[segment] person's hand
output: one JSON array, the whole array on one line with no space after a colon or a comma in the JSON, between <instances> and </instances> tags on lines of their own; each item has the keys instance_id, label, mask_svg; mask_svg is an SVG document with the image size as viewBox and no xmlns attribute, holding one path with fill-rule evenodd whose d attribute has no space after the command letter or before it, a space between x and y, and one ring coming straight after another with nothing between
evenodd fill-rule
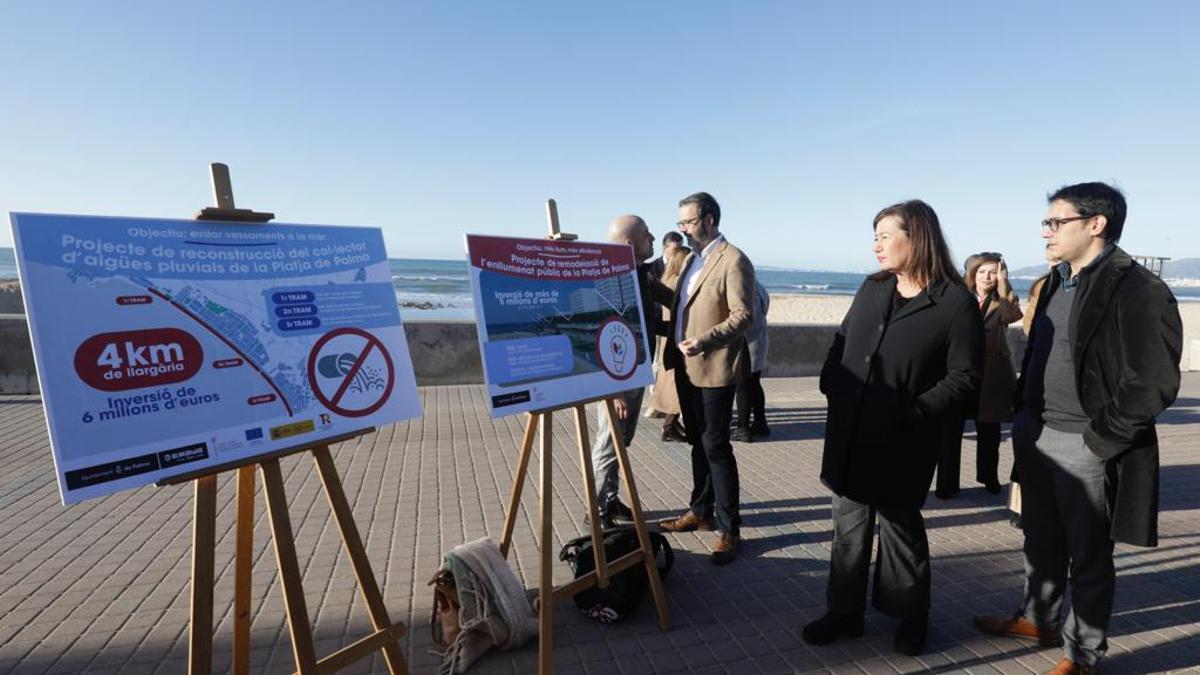
<instances>
[{"instance_id":1,"label":"person's hand","mask_svg":"<svg viewBox=\"0 0 1200 675\"><path fill-rule=\"evenodd\" d=\"M617 416L620 420L624 421L629 418L630 408L626 401L623 397L617 397L613 399L613 401Z\"/></svg>"},{"instance_id":2,"label":"person's hand","mask_svg":"<svg viewBox=\"0 0 1200 675\"><path fill-rule=\"evenodd\" d=\"M700 354L702 350L697 340L693 339L686 339L678 344L679 350L686 356L695 356Z\"/></svg>"},{"instance_id":3,"label":"person's hand","mask_svg":"<svg viewBox=\"0 0 1200 675\"><path fill-rule=\"evenodd\" d=\"M1008 284L1008 273L1007 264L1002 257L999 262L997 275L998 283L1004 284Z\"/></svg>"}]
</instances>

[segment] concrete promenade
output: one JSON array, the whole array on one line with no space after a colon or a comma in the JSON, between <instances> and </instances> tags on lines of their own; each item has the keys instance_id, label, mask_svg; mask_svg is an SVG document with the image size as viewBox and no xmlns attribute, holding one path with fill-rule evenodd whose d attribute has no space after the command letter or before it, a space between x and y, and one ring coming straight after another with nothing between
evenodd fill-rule
<instances>
[{"instance_id":1,"label":"concrete promenade","mask_svg":"<svg viewBox=\"0 0 1200 675\"><path fill-rule=\"evenodd\" d=\"M607 627L583 618L569 602L556 607L555 655L559 673L738 673L1041 672L1050 668L1062 653L977 634L969 623L972 614L1013 611L1021 592L1021 534L1008 525L1002 499L974 485L974 438L964 441L961 497L951 501L928 500L925 515L932 549L934 606L928 654L916 659L892 654L893 621L868 610L866 637L812 649L799 641L800 626L822 613L830 541L829 496L817 479L825 405L813 378L766 379L771 437L764 442L738 446L746 543L737 562L719 569L706 561L711 533L672 535L677 567L666 581L673 627L660 633L649 602L629 622ZM145 488L65 508L59 503L40 400L34 396L0 396L0 673L186 673L192 493L190 487ZM431 598L426 582L450 547L481 536L499 537L523 422L519 417L492 422L485 409L483 387L469 385L423 388L425 416L334 447L334 455L393 619L410 625L403 649L413 674L433 673L438 659L428 654ZM1200 672L1200 374L1186 374L1179 402L1162 417L1161 544L1157 549L1117 548L1118 586L1105 673ZM300 456L283 461L308 605L320 654L326 654L368 633L369 623L311 460ZM262 500L258 500L252 660L255 672L291 673L291 649ZM645 509L655 518L678 513L691 487L687 447L658 441L657 421L642 419L631 453ZM570 415L556 414L555 548L581 533L582 489ZM216 611L217 672L230 667L232 615L233 484L224 477L219 492ZM536 480L526 487L511 560L528 585L536 584L538 552L534 534L539 499ZM512 653L490 653L469 673L536 673L536 643ZM380 657L345 672L386 672ZM1003 476L1012 462L1007 436L1001 452ZM565 563L556 563L556 583L571 578Z\"/></svg>"}]
</instances>

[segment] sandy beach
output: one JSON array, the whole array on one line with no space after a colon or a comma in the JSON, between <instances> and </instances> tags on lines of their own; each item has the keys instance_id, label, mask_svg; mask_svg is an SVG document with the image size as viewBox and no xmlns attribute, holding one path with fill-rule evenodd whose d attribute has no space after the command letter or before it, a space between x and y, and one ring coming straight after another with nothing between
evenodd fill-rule
<instances>
[{"instance_id":1,"label":"sandy beach","mask_svg":"<svg viewBox=\"0 0 1200 675\"><path fill-rule=\"evenodd\" d=\"M775 324L839 324L848 310L853 298L848 296L780 294L772 294L768 314L768 323Z\"/></svg>"},{"instance_id":2,"label":"sandy beach","mask_svg":"<svg viewBox=\"0 0 1200 675\"><path fill-rule=\"evenodd\" d=\"M839 324L850 306L852 298L847 296L800 295L789 294L772 294L768 317L768 322L778 324ZM1181 365L1184 369L1190 369L1190 361L1193 340L1200 340L1200 302L1179 302L1179 308L1183 325L1183 350ZM1023 301L1023 310L1028 308Z\"/></svg>"}]
</instances>

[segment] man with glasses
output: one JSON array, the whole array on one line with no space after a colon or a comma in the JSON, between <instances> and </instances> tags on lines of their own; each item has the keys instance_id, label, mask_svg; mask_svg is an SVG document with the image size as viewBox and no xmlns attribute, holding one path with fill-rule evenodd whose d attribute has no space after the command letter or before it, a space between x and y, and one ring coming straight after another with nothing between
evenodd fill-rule
<instances>
[{"instance_id":1,"label":"man with glasses","mask_svg":"<svg viewBox=\"0 0 1200 675\"><path fill-rule=\"evenodd\" d=\"M1035 640L1044 645L1064 643L1066 654L1051 674L1092 673L1107 648L1106 633L1112 609L1115 581L1113 550L1115 541L1141 546L1157 546L1158 450L1154 419L1175 400L1180 382L1181 322L1175 298L1165 284L1116 245L1124 226L1127 202L1119 191L1104 183L1087 183L1063 187L1048 197L1049 211L1041 230L1048 258L1057 259L1036 308L1017 390L1017 411L1012 436L1022 494L1026 578L1023 605L1012 617L979 616L974 624L985 633ZM1069 585L1072 607L1059 633L1060 609Z\"/></svg>"},{"instance_id":2,"label":"man with glasses","mask_svg":"<svg viewBox=\"0 0 1200 675\"><path fill-rule=\"evenodd\" d=\"M674 371L681 411L692 449L693 486L689 510L679 517L659 522L662 529L674 532L717 529L717 536L711 555L712 562L720 566L735 559L740 541L739 488L738 468L730 439L730 422L745 333L751 324L756 275L748 258L719 232L720 208L713 196L700 191L679 201L679 228L694 249L684 263L684 271L675 290L663 366Z\"/></svg>"}]
</instances>

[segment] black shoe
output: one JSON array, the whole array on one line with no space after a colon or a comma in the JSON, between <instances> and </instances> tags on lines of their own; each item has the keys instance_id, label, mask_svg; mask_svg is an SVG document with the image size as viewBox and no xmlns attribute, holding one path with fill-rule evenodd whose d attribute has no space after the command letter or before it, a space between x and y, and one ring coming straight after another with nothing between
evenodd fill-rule
<instances>
[{"instance_id":1,"label":"black shoe","mask_svg":"<svg viewBox=\"0 0 1200 675\"><path fill-rule=\"evenodd\" d=\"M827 645L833 643L841 636L858 637L862 636L864 632L864 618L863 613L847 614L840 614L828 611L824 616L804 626L801 636L805 643L816 645Z\"/></svg>"},{"instance_id":2,"label":"black shoe","mask_svg":"<svg viewBox=\"0 0 1200 675\"><path fill-rule=\"evenodd\" d=\"M731 432L730 437L731 442L732 441L744 442L749 443L753 441L749 427L737 427Z\"/></svg>"},{"instance_id":3,"label":"black shoe","mask_svg":"<svg viewBox=\"0 0 1200 675\"><path fill-rule=\"evenodd\" d=\"M1010 513L1009 517L1008 522L1011 526L1019 530L1023 530L1023 523L1021 514L1015 513Z\"/></svg>"},{"instance_id":4,"label":"black shoe","mask_svg":"<svg viewBox=\"0 0 1200 675\"><path fill-rule=\"evenodd\" d=\"M611 519L628 521L632 522L634 518L631 508L623 503L618 499L614 499L606 506L606 512Z\"/></svg>"},{"instance_id":5,"label":"black shoe","mask_svg":"<svg viewBox=\"0 0 1200 675\"><path fill-rule=\"evenodd\" d=\"M661 434L661 440L665 442L688 442L686 435L681 428L676 425L673 425L669 427L663 428Z\"/></svg>"},{"instance_id":6,"label":"black shoe","mask_svg":"<svg viewBox=\"0 0 1200 675\"><path fill-rule=\"evenodd\" d=\"M618 527L620 526L608 513L601 513L599 516L599 522L601 530L606 530ZM583 522L585 526L590 526L590 519L586 515Z\"/></svg>"},{"instance_id":7,"label":"black shoe","mask_svg":"<svg viewBox=\"0 0 1200 675\"><path fill-rule=\"evenodd\" d=\"M757 422L751 425L750 430L751 436L756 437L765 437L770 435L770 430L766 422Z\"/></svg>"},{"instance_id":8,"label":"black shoe","mask_svg":"<svg viewBox=\"0 0 1200 675\"><path fill-rule=\"evenodd\" d=\"M925 650L928 622L928 613L920 616L903 618L894 638L894 650L899 653L910 656L918 656Z\"/></svg>"},{"instance_id":9,"label":"black shoe","mask_svg":"<svg viewBox=\"0 0 1200 675\"><path fill-rule=\"evenodd\" d=\"M998 494L1001 492L1002 488L999 482L994 481L989 483L984 483L985 488L988 493L993 494Z\"/></svg>"},{"instance_id":10,"label":"black shoe","mask_svg":"<svg viewBox=\"0 0 1200 675\"><path fill-rule=\"evenodd\" d=\"M935 491L935 495L938 499L947 500L952 499L958 496L960 490L951 490L938 489Z\"/></svg>"}]
</instances>

